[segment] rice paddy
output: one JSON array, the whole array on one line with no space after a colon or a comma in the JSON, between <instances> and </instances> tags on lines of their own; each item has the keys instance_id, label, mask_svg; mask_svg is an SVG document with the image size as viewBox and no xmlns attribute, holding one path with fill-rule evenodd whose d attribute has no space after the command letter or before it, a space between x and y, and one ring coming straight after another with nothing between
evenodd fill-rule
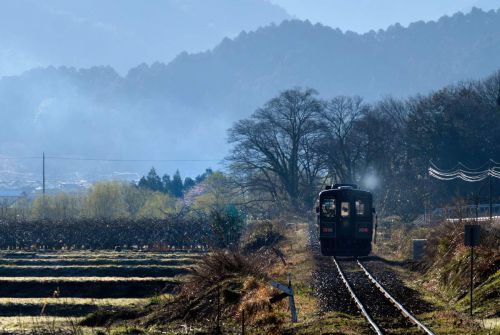
<instances>
[{"instance_id":1,"label":"rice paddy","mask_svg":"<svg viewBox=\"0 0 500 335\"><path fill-rule=\"evenodd\" d=\"M52 325L73 325L79 318L103 308L121 308L126 306L146 304L163 299L170 299L176 288L200 254L183 252L91 251L44 251L40 252L0 251L0 331L16 331Z\"/></svg>"}]
</instances>

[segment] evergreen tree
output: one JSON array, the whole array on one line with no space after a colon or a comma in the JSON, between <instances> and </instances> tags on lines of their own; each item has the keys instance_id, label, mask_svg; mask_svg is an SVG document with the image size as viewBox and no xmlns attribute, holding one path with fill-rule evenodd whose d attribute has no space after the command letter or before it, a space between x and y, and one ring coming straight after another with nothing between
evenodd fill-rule
<instances>
[{"instance_id":1,"label":"evergreen tree","mask_svg":"<svg viewBox=\"0 0 500 335\"><path fill-rule=\"evenodd\" d=\"M202 182L209 176L213 173L213 170L209 168L207 168L203 174L199 175L195 178L195 183L200 183Z\"/></svg>"},{"instance_id":2,"label":"evergreen tree","mask_svg":"<svg viewBox=\"0 0 500 335\"><path fill-rule=\"evenodd\" d=\"M181 178L179 170L177 170L173 177L170 190L171 190L171 194L176 197L182 197L183 193L183 185L182 178Z\"/></svg>"},{"instance_id":3,"label":"evergreen tree","mask_svg":"<svg viewBox=\"0 0 500 335\"><path fill-rule=\"evenodd\" d=\"M193 187L196 183L192 178L188 177L186 177L184 181L183 189L186 190L187 190Z\"/></svg>"},{"instance_id":4,"label":"evergreen tree","mask_svg":"<svg viewBox=\"0 0 500 335\"><path fill-rule=\"evenodd\" d=\"M148 183L145 177L146 176L142 176L139 181L138 184L139 187L142 188L149 188L148 185Z\"/></svg>"},{"instance_id":5,"label":"evergreen tree","mask_svg":"<svg viewBox=\"0 0 500 335\"><path fill-rule=\"evenodd\" d=\"M138 185L141 187L150 189L154 191L163 191L163 186L162 181L156 172L154 168L155 167L152 167L147 176L141 178Z\"/></svg>"},{"instance_id":6,"label":"evergreen tree","mask_svg":"<svg viewBox=\"0 0 500 335\"><path fill-rule=\"evenodd\" d=\"M164 174L162 178L163 190L163 192L168 194L172 194L172 189L171 191L172 184L171 186L172 182L170 177L168 174Z\"/></svg>"}]
</instances>

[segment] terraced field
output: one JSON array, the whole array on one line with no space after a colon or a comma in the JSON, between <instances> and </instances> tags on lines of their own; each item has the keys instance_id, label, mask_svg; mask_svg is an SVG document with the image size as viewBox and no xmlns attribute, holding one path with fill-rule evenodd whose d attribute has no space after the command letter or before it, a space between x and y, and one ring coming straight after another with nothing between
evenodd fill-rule
<instances>
[{"instance_id":1,"label":"terraced field","mask_svg":"<svg viewBox=\"0 0 500 335\"><path fill-rule=\"evenodd\" d=\"M49 325L75 323L80 318L101 308L117 308L134 304L146 304L153 299L168 299L199 256L195 253L177 252L161 253L125 251L121 252L99 251L15 252L0 251L0 331L24 330L31 327L45 327Z\"/></svg>"}]
</instances>

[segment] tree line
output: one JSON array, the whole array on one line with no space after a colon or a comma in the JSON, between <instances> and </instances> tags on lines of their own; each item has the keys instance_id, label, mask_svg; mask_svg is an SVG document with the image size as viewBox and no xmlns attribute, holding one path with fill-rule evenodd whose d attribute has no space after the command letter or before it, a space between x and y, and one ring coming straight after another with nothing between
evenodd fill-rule
<instances>
[{"instance_id":1,"label":"tree line","mask_svg":"<svg viewBox=\"0 0 500 335\"><path fill-rule=\"evenodd\" d=\"M202 182L213 173L212 169L207 169L204 173L199 175L194 179L187 177L183 181L181 176L179 170L176 171L172 178L168 174L164 174L161 178L157 173L154 167L152 167L148 174L140 178L138 185L139 187L162 193L168 194L177 198L183 197L184 193L196 185Z\"/></svg>"},{"instance_id":2,"label":"tree line","mask_svg":"<svg viewBox=\"0 0 500 335\"><path fill-rule=\"evenodd\" d=\"M379 209L385 214L397 214L403 216L413 216L423 211L424 206L439 206L451 201L451 197L463 195L475 190L475 186L457 182L441 182L430 179L427 172L430 161L444 168L451 168L460 162L473 167L481 166L490 159L500 157L500 71L483 80L462 82L426 95L419 95L403 99L388 97L369 104L357 96L339 96L322 100L314 89L295 88L284 91L257 110L248 118L237 121L229 131L229 141L234 147L227 158L233 176L256 196L270 201L283 209L297 211L310 210L319 190L327 184L342 183L355 183L374 192Z\"/></svg>"},{"instance_id":3,"label":"tree line","mask_svg":"<svg viewBox=\"0 0 500 335\"><path fill-rule=\"evenodd\" d=\"M14 203L0 203L0 219L40 220L45 219L49 220L88 219L130 219L134 220L151 219L162 219L171 214L179 211L184 205L183 196L194 186L204 182L211 186L214 182L207 179L217 180L217 175L210 168L193 179L188 177L183 182L177 170L172 179L166 173L161 179L152 167L148 174L140 179L137 183L131 182L102 181L96 183L85 192L81 193L62 193L39 195L32 199L25 195L21 197ZM207 207L210 202L203 196L199 201L204 205L198 205L198 201L194 198L191 205L195 207Z\"/></svg>"}]
</instances>

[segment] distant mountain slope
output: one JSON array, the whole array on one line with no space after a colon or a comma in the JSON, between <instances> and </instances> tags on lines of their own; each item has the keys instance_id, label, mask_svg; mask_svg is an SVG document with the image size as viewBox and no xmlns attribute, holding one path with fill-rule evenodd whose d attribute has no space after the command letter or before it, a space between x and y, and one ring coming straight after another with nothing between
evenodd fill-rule
<instances>
[{"instance_id":1,"label":"distant mountain slope","mask_svg":"<svg viewBox=\"0 0 500 335\"><path fill-rule=\"evenodd\" d=\"M169 61L182 51L197 52L212 48L225 36L234 37L243 30L252 30L273 22L278 23L290 17L283 9L264 0L149 0L145 1L129 0L1 0L0 5L0 76L7 74L16 74L35 66L61 65L80 67L88 67L96 65L110 65L123 72L142 62Z\"/></svg>"},{"instance_id":2,"label":"distant mountain slope","mask_svg":"<svg viewBox=\"0 0 500 335\"><path fill-rule=\"evenodd\" d=\"M227 102L227 107L238 106L242 99L254 108L283 88L297 85L314 87L327 96L339 94L358 94L371 100L389 94L400 96L425 92L458 80L481 77L490 73L500 67L500 57L493 56L500 54L500 10L487 12L476 9L466 15L460 13L450 17L443 17L437 22L417 22L404 29L399 25L391 26L388 30L364 34L346 33L327 27L299 21L287 21L278 26L270 26L251 33L243 33L233 40L226 39L212 51L193 55L183 54L166 66L159 65L131 70L126 80L139 89L161 92L189 104L199 103L203 105L223 101Z\"/></svg>"},{"instance_id":3,"label":"distant mountain slope","mask_svg":"<svg viewBox=\"0 0 500 335\"><path fill-rule=\"evenodd\" d=\"M184 53L168 64L139 65L123 77L109 67L98 67L82 70L67 68L45 68L29 71L20 76L6 77L0 80L0 153L31 154L43 151L91 156L182 159L189 158L202 159L223 158L226 153L226 130L233 121L248 115L280 91L295 86L315 87L324 98L342 94L357 94L371 100L390 94L400 96L428 92L459 80L480 78L500 69L500 12L474 10L467 15L459 14L428 23L418 22L406 28L396 25L387 30L360 35L299 21L288 21L249 33L241 33L235 40L225 39L212 51L195 54ZM162 171L174 171L176 166L188 174L195 175L214 163L201 162L173 163ZM152 163L145 163L139 171L143 174ZM131 171L130 165L120 165L119 169Z\"/></svg>"}]
</instances>

